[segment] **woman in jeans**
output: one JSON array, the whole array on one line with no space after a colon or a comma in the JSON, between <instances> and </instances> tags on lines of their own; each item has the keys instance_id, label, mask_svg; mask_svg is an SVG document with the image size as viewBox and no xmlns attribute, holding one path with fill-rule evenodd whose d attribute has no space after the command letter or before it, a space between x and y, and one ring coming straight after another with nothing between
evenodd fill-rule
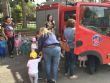
<instances>
[{"instance_id":1,"label":"woman in jeans","mask_svg":"<svg viewBox=\"0 0 110 83\"><path fill-rule=\"evenodd\" d=\"M71 19L68 19L66 26L66 28L64 30L64 35L68 45L70 49L70 51L65 53L65 75L67 75L69 71L70 77L70 79L73 79L78 77L79 76L75 75L75 67L76 61L76 57L74 53L74 44L75 30L75 20Z\"/></svg>"},{"instance_id":2,"label":"woman in jeans","mask_svg":"<svg viewBox=\"0 0 110 83\"><path fill-rule=\"evenodd\" d=\"M56 38L56 37L52 32L47 29L48 28L42 27L44 28L40 28L40 37L38 43L39 51L42 51L43 53L44 60L45 64L46 73L47 79L47 83L56 83L57 78L58 74L58 67L60 59L60 55L61 51L60 45L57 39Z\"/></svg>"},{"instance_id":3,"label":"woman in jeans","mask_svg":"<svg viewBox=\"0 0 110 83\"><path fill-rule=\"evenodd\" d=\"M7 41L9 54L11 58L13 57L13 53L14 45L14 31L13 27L14 29L14 24L11 19L10 17L6 16L4 19L4 23L2 25L3 34L5 38Z\"/></svg>"}]
</instances>

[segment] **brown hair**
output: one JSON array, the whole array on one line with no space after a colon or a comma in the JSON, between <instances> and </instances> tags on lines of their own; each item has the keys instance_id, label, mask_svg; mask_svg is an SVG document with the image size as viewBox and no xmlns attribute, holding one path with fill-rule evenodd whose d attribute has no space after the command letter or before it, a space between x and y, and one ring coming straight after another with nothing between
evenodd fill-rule
<instances>
[{"instance_id":1,"label":"brown hair","mask_svg":"<svg viewBox=\"0 0 110 83\"><path fill-rule=\"evenodd\" d=\"M75 26L75 20L73 19L68 19L68 20L66 24L67 29L69 27L74 28Z\"/></svg>"}]
</instances>

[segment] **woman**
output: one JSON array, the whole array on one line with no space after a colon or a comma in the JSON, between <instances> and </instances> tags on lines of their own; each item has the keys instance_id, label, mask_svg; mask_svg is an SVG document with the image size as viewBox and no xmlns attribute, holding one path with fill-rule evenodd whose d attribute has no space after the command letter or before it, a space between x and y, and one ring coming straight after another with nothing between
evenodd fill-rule
<instances>
[{"instance_id":1,"label":"woman","mask_svg":"<svg viewBox=\"0 0 110 83\"><path fill-rule=\"evenodd\" d=\"M65 75L69 74L68 73L69 71L70 75L70 79L77 78L77 75L75 75L75 69L76 57L74 53L74 43L75 29L75 20L71 19L68 19L65 30L64 31L64 35L68 45L70 49L70 51L65 53L65 59L66 57L65 62Z\"/></svg>"},{"instance_id":2,"label":"woman","mask_svg":"<svg viewBox=\"0 0 110 83\"><path fill-rule=\"evenodd\" d=\"M40 28L40 37L38 43L39 51L42 51L43 53L45 63L47 80L48 83L56 83L58 72L58 67L60 59L61 50L60 45L57 39L56 38L56 37L52 32L47 29L48 28L42 27L44 28Z\"/></svg>"},{"instance_id":3,"label":"woman","mask_svg":"<svg viewBox=\"0 0 110 83\"><path fill-rule=\"evenodd\" d=\"M53 32L54 32L55 21L53 20L53 16L49 14L47 16L47 20L46 24L45 24L47 29Z\"/></svg>"},{"instance_id":4,"label":"woman","mask_svg":"<svg viewBox=\"0 0 110 83\"><path fill-rule=\"evenodd\" d=\"M14 28L13 30L14 26L14 25L10 17L6 16L4 19L4 21L2 25L2 28L3 34L7 41L9 54L11 58L13 57L13 53L14 45Z\"/></svg>"}]
</instances>

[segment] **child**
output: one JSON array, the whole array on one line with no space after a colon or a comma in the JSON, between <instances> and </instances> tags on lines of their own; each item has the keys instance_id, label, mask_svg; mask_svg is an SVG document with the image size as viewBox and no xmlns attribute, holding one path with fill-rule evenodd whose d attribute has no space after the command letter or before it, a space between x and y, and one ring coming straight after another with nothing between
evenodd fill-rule
<instances>
[{"instance_id":1,"label":"child","mask_svg":"<svg viewBox=\"0 0 110 83\"><path fill-rule=\"evenodd\" d=\"M60 54L62 58L64 58L65 52L61 47L61 54ZM61 46L62 43L61 36L59 35L58 34L57 38L60 43Z\"/></svg>"},{"instance_id":2,"label":"child","mask_svg":"<svg viewBox=\"0 0 110 83\"><path fill-rule=\"evenodd\" d=\"M63 60L65 53L65 52L61 47L61 52L60 56L61 56L60 62L58 70L59 72L62 68L61 69L63 62L64 58ZM57 35L57 38L61 46L62 43L61 36L59 35Z\"/></svg>"},{"instance_id":3,"label":"child","mask_svg":"<svg viewBox=\"0 0 110 83\"><path fill-rule=\"evenodd\" d=\"M35 50L32 50L30 54L30 58L32 59L28 60L27 64L29 77L31 82L32 83L38 83L38 64L41 60L41 56L40 58L37 58L37 52L36 54Z\"/></svg>"},{"instance_id":4,"label":"child","mask_svg":"<svg viewBox=\"0 0 110 83\"><path fill-rule=\"evenodd\" d=\"M0 33L0 57L5 57L6 55L7 50L6 41L2 36Z\"/></svg>"},{"instance_id":5,"label":"child","mask_svg":"<svg viewBox=\"0 0 110 83\"><path fill-rule=\"evenodd\" d=\"M87 56L78 56L79 63L79 67L86 67L85 61L86 63L87 60Z\"/></svg>"},{"instance_id":6,"label":"child","mask_svg":"<svg viewBox=\"0 0 110 83\"><path fill-rule=\"evenodd\" d=\"M38 42L34 36L32 39L31 48L31 50L35 50L37 53L38 47Z\"/></svg>"},{"instance_id":7,"label":"child","mask_svg":"<svg viewBox=\"0 0 110 83\"><path fill-rule=\"evenodd\" d=\"M29 40L25 34L22 38L22 47L21 47L23 55L28 55L28 54L30 50L30 44Z\"/></svg>"},{"instance_id":8,"label":"child","mask_svg":"<svg viewBox=\"0 0 110 83\"><path fill-rule=\"evenodd\" d=\"M19 35L15 35L15 46L16 54L19 55L21 53L20 50L22 44L21 39L20 37L19 39Z\"/></svg>"}]
</instances>

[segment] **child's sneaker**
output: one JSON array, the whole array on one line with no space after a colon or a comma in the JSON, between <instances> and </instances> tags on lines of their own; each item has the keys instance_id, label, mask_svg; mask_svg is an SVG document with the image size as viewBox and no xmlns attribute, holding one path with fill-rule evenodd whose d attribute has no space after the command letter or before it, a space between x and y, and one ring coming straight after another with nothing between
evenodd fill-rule
<instances>
[{"instance_id":1,"label":"child's sneaker","mask_svg":"<svg viewBox=\"0 0 110 83\"><path fill-rule=\"evenodd\" d=\"M56 83L56 80L52 80L52 83Z\"/></svg>"},{"instance_id":2,"label":"child's sneaker","mask_svg":"<svg viewBox=\"0 0 110 83\"><path fill-rule=\"evenodd\" d=\"M42 80L44 78L39 77L38 80Z\"/></svg>"},{"instance_id":3,"label":"child's sneaker","mask_svg":"<svg viewBox=\"0 0 110 83\"><path fill-rule=\"evenodd\" d=\"M65 73L65 76L68 76L68 73Z\"/></svg>"},{"instance_id":4,"label":"child's sneaker","mask_svg":"<svg viewBox=\"0 0 110 83\"><path fill-rule=\"evenodd\" d=\"M72 75L74 76L70 76L70 79L77 79L79 77L76 75Z\"/></svg>"},{"instance_id":5,"label":"child's sneaker","mask_svg":"<svg viewBox=\"0 0 110 83\"><path fill-rule=\"evenodd\" d=\"M10 55L10 58L14 58L14 56L12 55Z\"/></svg>"}]
</instances>

